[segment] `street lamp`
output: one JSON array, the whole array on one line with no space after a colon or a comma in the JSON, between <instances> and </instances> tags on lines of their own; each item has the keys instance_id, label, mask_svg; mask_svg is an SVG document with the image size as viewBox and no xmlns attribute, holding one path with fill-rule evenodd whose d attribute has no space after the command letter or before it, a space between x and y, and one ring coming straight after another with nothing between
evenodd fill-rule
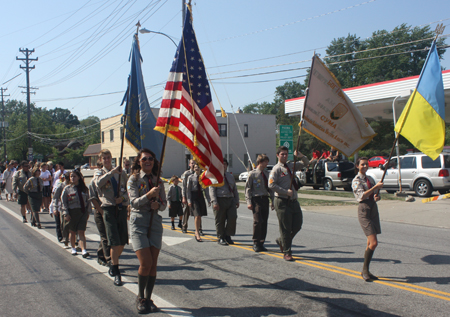
<instances>
[{"instance_id":1,"label":"street lamp","mask_svg":"<svg viewBox=\"0 0 450 317\"><path fill-rule=\"evenodd\" d=\"M155 31L148 30L145 28L143 28L138 31L142 34L151 33L159 34L164 36L170 39L175 46L178 47L178 46L172 38L168 35L164 33Z\"/></svg>"}]
</instances>

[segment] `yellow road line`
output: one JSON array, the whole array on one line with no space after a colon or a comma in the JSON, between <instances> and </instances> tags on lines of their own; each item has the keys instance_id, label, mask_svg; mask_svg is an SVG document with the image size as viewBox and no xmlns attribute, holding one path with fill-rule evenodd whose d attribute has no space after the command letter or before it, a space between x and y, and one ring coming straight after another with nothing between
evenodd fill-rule
<instances>
[{"instance_id":1,"label":"yellow road line","mask_svg":"<svg viewBox=\"0 0 450 317\"><path fill-rule=\"evenodd\" d=\"M450 293L432 289L416 285L406 282L397 281L386 278L379 278L379 280L374 280L371 282L416 293L448 301L450 301ZM357 271L312 260L307 260L301 257L294 256L294 262L316 268L332 272L351 277L361 279L361 273ZM241 249L254 252L252 247L248 245L234 242L236 243L231 246ZM260 254L264 254L276 258L283 259L282 255L275 252L270 251L266 252L259 252ZM201 238L211 241L217 240L216 237L206 235ZM171 228L167 225L163 225L167 229ZM194 234L189 232L187 234L194 236ZM444 296L436 295L437 294L445 295Z\"/></svg>"}]
</instances>

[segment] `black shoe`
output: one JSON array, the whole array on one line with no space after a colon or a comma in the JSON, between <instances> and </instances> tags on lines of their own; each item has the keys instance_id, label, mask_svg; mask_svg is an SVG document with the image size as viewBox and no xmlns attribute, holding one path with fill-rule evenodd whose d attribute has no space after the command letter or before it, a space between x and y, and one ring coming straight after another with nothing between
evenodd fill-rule
<instances>
[{"instance_id":1,"label":"black shoe","mask_svg":"<svg viewBox=\"0 0 450 317\"><path fill-rule=\"evenodd\" d=\"M97 258L97 260L98 264L103 266L107 266L107 265L106 261L102 260L101 258Z\"/></svg>"},{"instance_id":2,"label":"black shoe","mask_svg":"<svg viewBox=\"0 0 450 317\"><path fill-rule=\"evenodd\" d=\"M114 273L113 269L111 264L110 267L108 271L108 274L112 277L116 276L115 271Z\"/></svg>"},{"instance_id":3,"label":"black shoe","mask_svg":"<svg viewBox=\"0 0 450 317\"><path fill-rule=\"evenodd\" d=\"M261 251L259 252L267 252L268 251L264 246L263 244L260 244L260 247Z\"/></svg>"},{"instance_id":4,"label":"black shoe","mask_svg":"<svg viewBox=\"0 0 450 317\"><path fill-rule=\"evenodd\" d=\"M83 254L82 255L83 258L88 258L90 254L87 252Z\"/></svg>"},{"instance_id":5,"label":"black shoe","mask_svg":"<svg viewBox=\"0 0 450 317\"><path fill-rule=\"evenodd\" d=\"M118 286L122 286L123 284L121 280L121 277L120 272L118 275L117 273L114 277L114 285Z\"/></svg>"},{"instance_id":6,"label":"black shoe","mask_svg":"<svg viewBox=\"0 0 450 317\"><path fill-rule=\"evenodd\" d=\"M283 253L283 247L280 240L279 240L277 237L276 242L279 247L281 252Z\"/></svg>"},{"instance_id":7,"label":"black shoe","mask_svg":"<svg viewBox=\"0 0 450 317\"><path fill-rule=\"evenodd\" d=\"M225 240L226 240L228 244L233 245L234 243L232 239L231 240L231 236L225 236Z\"/></svg>"},{"instance_id":8,"label":"black shoe","mask_svg":"<svg viewBox=\"0 0 450 317\"><path fill-rule=\"evenodd\" d=\"M27 217L23 217L23 223L27 223L28 222L26 218Z\"/></svg>"},{"instance_id":9,"label":"black shoe","mask_svg":"<svg viewBox=\"0 0 450 317\"><path fill-rule=\"evenodd\" d=\"M199 229L199 233L201 236L205 236L205 235L202 230L203 229Z\"/></svg>"},{"instance_id":10,"label":"black shoe","mask_svg":"<svg viewBox=\"0 0 450 317\"><path fill-rule=\"evenodd\" d=\"M253 250L256 252L261 252L262 251L260 245L258 244L254 244L253 246Z\"/></svg>"},{"instance_id":11,"label":"black shoe","mask_svg":"<svg viewBox=\"0 0 450 317\"><path fill-rule=\"evenodd\" d=\"M182 233L187 233L187 229L182 229Z\"/></svg>"},{"instance_id":12,"label":"black shoe","mask_svg":"<svg viewBox=\"0 0 450 317\"><path fill-rule=\"evenodd\" d=\"M370 278L370 279L374 280L378 280L379 278L378 277L374 275L369 272L368 274Z\"/></svg>"},{"instance_id":13,"label":"black shoe","mask_svg":"<svg viewBox=\"0 0 450 317\"><path fill-rule=\"evenodd\" d=\"M361 275L363 279L367 282L368 282L370 281L370 277L368 273L367 275L367 273L363 271L362 273L361 271Z\"/></svg>"},{"instance_id":14,"label":"black shoe","mask_svg":"<svg viewBox=\"0 0 450 317\"><path fill-rule=\"evenodd\" d=\"M225 246L229 245L228 244L227 241L226 241L222 238L220 238L218 242L218 244Z\"/></svg>"},{"instance_id":15,"label":"black shoe","mask_svg":"<svg viewBox=\"0 0 450 317\"><path fill-rule=\"evenodd\" d=\"M147 299L147 307L151 313L155 312L159 312L160 310L154 303L150 298L148 301Z\"/></svg>"},{"instance_id":16,"label":"black shoe","mask_svg":"<svg viewBox=\"0 0 450 317\"><path fill-rule=\"evenodd\" d=\"M179 228L181 229L182 227L182 222L180 221L179 220L178 227Z\"/></svg>"},{"instance_id":17,"label":"black shoe","mask_svg":"<svg viewBox=\"0 0 450 317\"><path fill-rule=\"evenodd\" d=\"M176 230L175 227L174 223L172 223L171 228L171 230Z\"/></svg>"},{"instance_id":18,"label":"black shoe","mask_svg":"<svg viewBox=\"0 0 450 317\"><path fill-rule=\"evenodd\" d=\"M64 238L60 236L59 238L58 236L58 242L60 242L61 243L63 239Z\"/></svg>"},{"instance_id":19,"label":"black shoe","mask_svg":"<svg viewBox=\"0 0 450 317\"><path fill-rule=\"evenodd\" d=\"M149 313L150 312L148 308L148 300L144 298L140 298L139 295L136 299L136 308L138 313L141 314Z\"/></svg>"}]
</instances>

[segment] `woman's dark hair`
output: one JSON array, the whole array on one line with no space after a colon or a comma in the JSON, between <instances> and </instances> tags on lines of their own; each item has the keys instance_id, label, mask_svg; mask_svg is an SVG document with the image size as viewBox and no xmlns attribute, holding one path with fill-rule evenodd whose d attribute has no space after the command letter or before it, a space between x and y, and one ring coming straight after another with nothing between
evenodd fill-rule
<instances>
[{"instance_id":1,"label":"woman's dark hair","mask_svg":"<svg viewBox=\"0 0 450 317\"><path fill-rule=\"evenodd\" d=\"M358 174L359 170L358 167L360 162L360 161L365 160L369 161L368 160L368 158L366 157L358 157L358 159L356 161L355 165L355 169Z\"/></svg>"},{"instance_id":2,"label":"woman's dark hair","mask_svg":"<svg viewBox=\"0 0 450 317\"><path fill-rule=\"evenodd\" d=\"M131 167L132 173L136 175L137 174L140 172L141 168L141 166L139 164L141 158L143 153L151 154L154 159L154 162L152 170L152 174L156 176L158 172L159 164L159 163L155 155L151 150L144 148L139 151L136 157L133 162L133 164Z\"/></svg>"},{"instance_id":3,"label":"woman's dark hair","mask_svg":"<svg viewBox=\"0 0 450 317\"><path fill-rule=\"evenodd\" d=\"M83 192L88 193L88 189L86 185L85 186L84 178L81 173L78 169L76 169L71 172L72 173L76 174L79 178L79 181L77 187Z\"/></svg>"}]
</instances>

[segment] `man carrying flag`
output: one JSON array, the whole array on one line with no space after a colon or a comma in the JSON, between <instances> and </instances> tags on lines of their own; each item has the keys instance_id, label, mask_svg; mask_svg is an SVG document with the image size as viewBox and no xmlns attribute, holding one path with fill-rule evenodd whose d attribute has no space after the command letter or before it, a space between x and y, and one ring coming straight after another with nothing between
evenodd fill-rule
<instances>
[{"instance_id":1,"label":"man carrying flag","mask_svg":"<svg viewBox=\"0 0 450 317\"><path fill-rule=\"evenodd\" d=\"M178 46L168 79L155 129L187 147L201 168L205 170L200 177L200 183L203 187L212 186L222 186L224 172L223 159L218 128L209 85L206 74L205 68L196 39L192 24L191 8L188 4L183 30L182 38Z\"/></svg>"},{"instance_id":2,"label":"man carrying flag","mask_svg":"<svg viewBox=\"0 0 450 317\"><path fill-rule=\"evenodd\" d=\"M443 149L445 138L445 108L444 91L442 73L436 46L436 38L432 45L422 70L416 87L408 101L395 127L395 131L402 135L418 149L434 160L438 158Z\"/></svg>"}]
</instances>

